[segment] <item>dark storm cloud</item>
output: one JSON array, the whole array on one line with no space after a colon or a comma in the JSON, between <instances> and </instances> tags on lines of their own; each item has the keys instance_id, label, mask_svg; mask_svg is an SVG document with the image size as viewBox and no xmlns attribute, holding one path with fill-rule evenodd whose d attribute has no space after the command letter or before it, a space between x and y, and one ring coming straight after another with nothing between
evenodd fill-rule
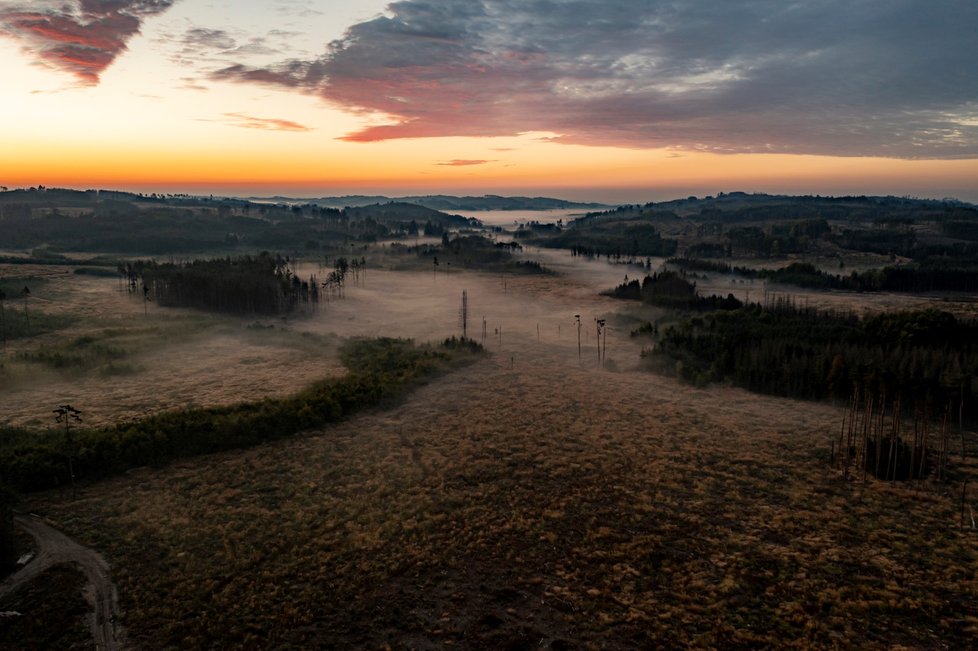
<instances>
[{"instance_id":1,"label":"dark storm cloud","mask_svg":"<svg viewBox=\"0 0 978 651\"><path fill-rule=\"evenodd\" d=\"M143 21L148 17L164 12L174 4L175 0L68 0L49 2L41 0L32 2L0 2L0 33L16 39L24 51L41 63L72 74L88 85L97 83L100 75L127 47L127 42L139 32Z\"/></svg>"},{"instance_id":2,"label":"dark storm cloud","mask_svg":"<svg viewBox=\"0 0 978 651\"><path fill-rule=\"evenodd\" d=\"M978 81L973 62L978 59L978 3L956 0L816 0L792 3L781 0L668 2L664 0L407 0L390 4L386 15L353 26L317 60L291 60L272 67L225 66L212 75L217 79L274 84L316 94L349 110L388 114L392 121L347 135L349 141L368 141L409 137L510 135L531 131L557 132L562 142L734 152L773 152L910 157L961 157L978 155Z\"/></svg>"}]
</instances>

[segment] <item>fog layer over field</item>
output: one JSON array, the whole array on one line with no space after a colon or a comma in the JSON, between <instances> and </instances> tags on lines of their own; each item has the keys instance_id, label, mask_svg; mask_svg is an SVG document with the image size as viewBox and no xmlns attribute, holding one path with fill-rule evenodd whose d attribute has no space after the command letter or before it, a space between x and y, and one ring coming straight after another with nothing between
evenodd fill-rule
<instances>
[{"instance_id":1,"label":"fog layer over field","mask_svg":"<svg viewBox=\"0 0 978 651\"><path fill-rule=\"evenodd\" d=\"M65 329L8 344L0 386L4 394L4 422L14 425L47 426L52 408L67 402L82 410L88 425L138 417L148 413L187 406L208 406L289 394L323 377L345 372L335 358L336 336L405 337L424 343L462 334L461 311L463 290L468 302L467 334L513 365L531 363L536 353L545 349L558 354L561 363L597 367L596 318L607 318L607 367L625 369L636 367L640 347L626 336L637 320L614 315L620 312L654 314L654 310L600 296L598 292L621 282L626 273L639 274L635 268L571 256L563 251L531 250L521 257L541 261L560 275L487 274L454 269L447 258L432 272L393 272L369 267L356 284L349 279L342 298L333 298L288 319L261 319L221 317L183 309L163 308L125 291L117 280L76 275L60 267L47 268L44 283L34 287L28 310L76 316L76 321ZM22 357L42 351L74 359L94 345L111 358L63 365L28 363ZM298 268L300 278L326 275L317 265L308 263ZM581 356L578 360L578 329L575 315L580 315ZM8 301L6 309L22 309L20 302Z\"/></svg>"}]
</instances>

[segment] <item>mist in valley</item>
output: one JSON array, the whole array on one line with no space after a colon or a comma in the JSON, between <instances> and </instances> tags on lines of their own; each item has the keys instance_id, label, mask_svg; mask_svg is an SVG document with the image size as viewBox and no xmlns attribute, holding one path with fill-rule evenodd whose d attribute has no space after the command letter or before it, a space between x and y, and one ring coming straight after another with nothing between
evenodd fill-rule
<instances>
[{"instance_id":1,"label":"mist in valley","mask_svg":"<svg viewBox=\"0 0 978 651\"><path fill-rule=\"evenodd\" d=\"M117 579L129 642L138 648L166 648L179 640L247 646L419 647L429 643L493 649L527 640L545 648L640 648L655 644L705 646L732 639L760 646L784 639L775 626L790 611L808 639L831 640L842 634L864 641L860 600L875 587L841 595L837 583L840 564L889 568L920 581L915 559L971 554L968 539L920 534L944 528L956 505L912 488L849 484L829 460L846 407L834 401L813 402L761 395L722 382L700 387L654 371L644 354L657 340L632 333L638 326L680 324L684 316L644 301L624 301L601 293L667 267L664 257L637 258L631 264L528 245L512 255L542 264L547 273L517 274L471 270L450 251L439 252L438 266L383 242L355 250L367 264L343 286L285 316L237 317L158 305L114 278L75 274L53 267L32 293L32 309L75 319L64 328L7 343L3 368L4 424L39 429L55 427L51 409L67 403L82 411L84 427L108 425L181 410L255 403L296 394L316 382L354 372L339 360L345 341L393 336L436 346L463 333L486 349L473 363L433 376L391 401L273 442L128 470L124 475L31 495L29 508L106 553ZM973 305L966 300L810 291L722 274L690 274L700 291L759 301L790 295L795 302L862 313L905 305L940 306L966 316ZM891 627L918 638L926 623L912 604L899 601ZM326 278L333 257L292 263L297 278ZM921 598L936 608L941 593L928 591ZM53 354L72 361L63 368L52 367Z\"/></svg>"}]
</instances>

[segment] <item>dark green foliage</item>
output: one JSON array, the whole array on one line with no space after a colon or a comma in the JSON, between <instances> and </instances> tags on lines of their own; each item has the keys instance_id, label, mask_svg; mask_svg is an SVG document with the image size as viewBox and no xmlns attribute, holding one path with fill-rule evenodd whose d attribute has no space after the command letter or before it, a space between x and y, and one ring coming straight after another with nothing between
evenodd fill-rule
<instances>
[{"instance_id":1,"label":"dark green foliage","mask_svg":"<svg viewBox=\"0 0 978 651\"><path fill-rule=\"evenodd\" d=\"M522 245L515 241L509 242L495 242L481 235L459 235L451 238L448 232L441 232L442 241L440 245L431 245L425 244L409 247L392 247L393 251L411 252L441 270L466 269L524 274L543 274L551 272L536 261L515 260L513 255L523 250Z\"/></svg>"},{"instance_id":2,"label":"dark green foliage","mask_svg":"<svg viewBox=\"0 0 978 651\"><path fill-rule=\"evenodd\" d=\"M17 495L6 482L0 476L0 577L4 577L15 567L19 550L16 539L13 518L14 508L17 502Z\"/></svg>"},{"instance_id":3,"label":"dark green foliage","mask_svg":"<svg viewBox=\"0 0 978 651\"><path fill-rule=\"evenodd\" d=\"M97 342L92 336L79 337L63 346L59 347L54 347L43 345L36 350L17 353L16 359L31 363L42 364L58 370L69 370L91 368L127 357L128 352L123 349Z\"/></svg>"},{"instance_id":4,"label":"dark green foliage","mask_svg":"<svg viewBox=\"0 0 978 651\"><path fill-rule=\"evenodd\" d=\"M20 651L60 649L65 650L94 648L92 634L86 622L92 611L85 598L86 578L79 567L73 564L63 563L48 568L37 577L0 601L0 611L15 611L17 615L4 617L0 626L0 648Z\"/></svg>"},{"instance_id":5,"label":"dark green foliage","mask_svg":"<svg viewBox=\"0 0 978 651\"><path fill-rule=\"evenodd\" d=\"M29 296L37 295L37 290L43 288L46 282L42 279L31 277L22 277L14 279L0 279L0 340L6 341L55 331L70 325L76 318L62 314L50 314L39 311L31 304L25 314L24 287L29 286L31 294Z\"/></svg>"},{"instance_id":6,"label":"dark green foliage","mask_svg":"<svg viewBox=\"0 0 978 651\"><path fill-rule=\"evenodd\" d=\"M469 226L468 219L404 203L393 203L342 210L311 205L281 205L255 204L242 200L179 196L157 197L101 191L79 192L43 189L0 192L0 239L5 248L24 249L47 246L48 263L59 261L53 251L88 251L158 255L178 253L188 254L218 251L299 250L314 244L316 249L325 244L339 244L352 240L373 241L381 237L396 237L406 233L412 220L459 226ZM61 213L58 208L72 208L72 214Z\"/></svg>"},{"instance_id":7,"label":"dark green foliage","mask_svg":"<svg viewBox=\"0 0 978 651\"><path fill-rule=\"evenodd\" d=\"M641 283L637 279L627 282L606 293L612 297L631 300L639 300L656 306L687 310L728 310L738 308L743 304L731 294L726 298L713 295L704 298L697 293L695 283L690 282L683 273L667 270L646 276Z\"/></svg>"},{"instance_id":8,"label":"dark green foliage","mask_svg":"<svg viewBox=\"0 0 978 651\"><path fill-rule=\"evenodd\" d=\"M292 397L218 407L169 412L105 428L73 431L75 450L73 461L76 476L81 479L94 479L120 473L132 467L165 464L173 459L251 446L337 421L360 410L396 399L414 383L468 361L482 348L470 340L449 339L440 347L415 346L410 340L381 338L349 341L341 350L341 358L350 373L340 378L319 381ZM68 484L67 457L64 448L64 433L59 430L33 433L29 438L15 432L0 444L0 471L5 479L20 490L37 490Z\"/></svg>"},{"instance_id":9,"label":"dark green foliage","mask_svg":"<svg viewBox=\"0 0 978 651\"><path fill-rule=\"evenodd\" d=\"M788 284L811 289L832 289L863 292L887 291L892 292L920 293L933 291L978 292L978 268L974 267L974 262L966 262L970 266L962 267L955 264L946 265L936 258L920 264L887 267L842 275L833 274L820 270L808 262L794 262L779 269L759 269L744 267L733 267L726 263L690 258L669 258L668 263L686 270L705 271L728 274L736 274L745 278L763 278L775 283Z\"/></svg>"},{"instance_id":10,"label":"dark green foliage","mask_svg":"<svg viewBox=\"0 0 978 651\"><path fill-rule=\"evenodd\" d=\"M751 304L737 310L709 314L664 329L655 355L670 359L679 375L695 383L726 381L758 392L809 399L848 398L854 386L888 395L892 401L903 396L905 405L925 403L932 409L941 408L949 401L963 400L967 418L976 418L975 381L978 371L978 324L958 322L951 314L934 310L883 314L861 319L851 314L801 309L784 299L768 306Z\"/></svg>"},{"instance_id":11,"label":"dark green foliage","mask_svg":"<svg viewBox=\"0 0 978 651\"><path fill-rule=\"evenodd\" d=\"M318 301L319 292L318 283L314 277L305 282L292 274L288 266L288 260L262 253L258 256L204 260L197 260L182 264L147 262L137 262L134 269L149 289L149 297L161 305L187 307L236 314L253 314L272 315L290 312L301 304Z\"/></svg>"},{"instance_id":12,"label":"dark green foliage","mask_svg":"<svg viewBox=\"0 0 978 651\"><path fill-rule=\"evenodd\" d=\"M890 254L911 257L915 254L916 234L911 229L890 229L856 230L848 229L835 239L837 244L843 248L858 251L889 255Z\"/></svg>"},{"instance_id":13,"label":"dark green foliage","mask_svg":"<svg viewBox=\"0 0 978 651\"><path fill-rule=\"evenodd\" d=\"M570 249L575 255L616 257L657 256L671 256L676 252L677 241L663 238L655 226L645 223L632 223L607 225L599 223L574 222L575 227L565 229L556 236L533 241L541 246Z\"/></svg>"},{"instance_id":14,"label":"dark green foliage","mask_svg":"<svg viewBox=\"0 0 978 651\"><path fill-rule=\"evenodd\" d=\"M958 239L973 241L978 241L978 221L946 221L941 224L942 232L946 236Z\"/></svg>"}]
</instances>

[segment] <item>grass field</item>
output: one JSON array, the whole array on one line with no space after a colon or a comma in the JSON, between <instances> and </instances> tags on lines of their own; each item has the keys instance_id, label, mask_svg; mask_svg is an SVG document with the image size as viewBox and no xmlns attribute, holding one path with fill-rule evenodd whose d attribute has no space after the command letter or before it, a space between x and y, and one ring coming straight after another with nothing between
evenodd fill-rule
<instances>
[{"instance_id":1,"label":"grass field","mask_svg":"<svg viewBox=\"0 0 978 651\"><path fill-rule=\"evenodd\" d=\"M353 648L434 648L451 644L469 648L760 648L965 648L978 634L978 535L957 530L957 500L936 486L920 490L844 481L827 463L828 434L838 423L833 407L758 397L734 389L695 390L655 376L579 368L543 351L513 367L499 355L425 386L398 410L364 415L323 432L237 454L216 455L91 486L72 504L56 494L33 500L30 506L105 554L116 569L127 629L141 648L205 646Z\"/></svg>"},{"instance_id":2,"label":"grass field","mask_svg":"<svg viewBox=\"0 0 978 651\"><path fill-rule=\"evenodd\" d=\"M489 357L420 388L394 409L370 411L333 426L248 450L196 458L86 486L73 501L67 491L29 496L21 507L45 515L72 537L99 550L112 565L129 638L137 648L366 648L579 649L697 648L952 649L972 647L978 636L978 532L959 529L960 484L907 486L844 480L827 460L842 414L835 406L764 397L720 385L700 390L637 369L642 342L629 340L626 317L611 321L608 368L597 367L591 319L627 308L595 292L613 285L624 271L588 262L573 270L554 251L541 260L565 276L500 279L494 275L369 273L366 284L300 326L317 336L386 335L435 340L456 332L460 290L469 291L475 334L487 315ZM582 362L578 360L574 313L584 315ZM970 460L956 472L975 474Z\"/></svg>"}]
</instances>

